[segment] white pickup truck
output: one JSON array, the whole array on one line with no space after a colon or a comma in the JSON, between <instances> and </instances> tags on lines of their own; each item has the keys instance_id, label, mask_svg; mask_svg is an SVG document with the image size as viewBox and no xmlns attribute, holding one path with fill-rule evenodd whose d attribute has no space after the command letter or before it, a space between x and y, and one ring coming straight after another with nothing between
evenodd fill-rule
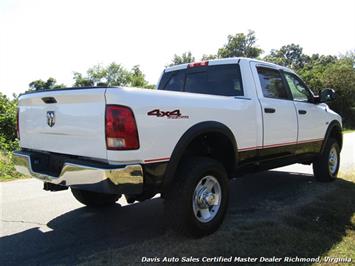
<instances>
[{"instance_id":1,"label":"white pickup truck","mask_svg":"<svg viewBox=\"0 0 355 266\"><path fill-rule=\"evenodd\" d=\"M336 179L340 160L339 154L342 146L342 128L341 117L330 109L325 102L334 99L334 90L326 89L316 96L292 70L274 64L246 58L232 58L184 64L166 68L156 90L114 87L70 88L22 94L19 99L18 118L18 131L21 149L14 154L17 171L44 181L44 190L55 191L70 188L75 198L87 206L99 206L114 204L123 193L129 203L149 199L159 192L165 200L166 215L174 229L189 236L200 237L214 232L223 221L228 201L228 180L244 173L274 168L295 163L313 164L314 174L319 181L330 181Z\"/></svg>"}]
</instances>

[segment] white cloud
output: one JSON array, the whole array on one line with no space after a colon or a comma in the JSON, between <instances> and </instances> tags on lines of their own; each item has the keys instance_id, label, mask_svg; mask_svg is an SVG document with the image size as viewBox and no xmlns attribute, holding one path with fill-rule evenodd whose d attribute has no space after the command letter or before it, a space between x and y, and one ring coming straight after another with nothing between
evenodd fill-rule
<instances>
[{"instance_id":1,"label":"white cloud","mask_svg":"<svg viewBox=\"0 0 355 266\"><path fill-rule=\"evenodd\" d=\"M70 1L65 0L55 1L18 1L2 0L0 4L0 91L9 95L22 92L27 88L29 82L40 78L45 79L51 76L63 83L71 86L73 70L83 72L94 64L101 63L106 64L113 61L131 67L136 64L140 64L149 81L156 82L163 68L171 59L174 53L178 54L190 50L198 58L204 53L213 53L226 42L226 35L246 31L250 29L255 30L259 46L267 52L271 49L293 42L301 45L306 53L339 54L355 48L355 17L352 13L355 9L355 1L242 1L221 0L217 1L184 0L174 1L131 1L87 1L82 0Z\"/></svg>"}]
</instances>

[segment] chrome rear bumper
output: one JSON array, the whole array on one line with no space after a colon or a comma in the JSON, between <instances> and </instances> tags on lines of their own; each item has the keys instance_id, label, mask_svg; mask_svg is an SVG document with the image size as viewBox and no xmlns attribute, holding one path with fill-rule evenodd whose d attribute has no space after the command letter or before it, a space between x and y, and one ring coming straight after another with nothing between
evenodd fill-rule
<instances>
[{"instance_id":1,"label":"chrome rear bumper","mask_svg":"<svg viewBox=\"0 0 355 266\"><path fill-rule=\"evenodd\" d=\"M58 176L33 170L34 169L33 165L34 161L31 152L18 151L14 153L14 161L16 170L22 174L36 178L49 183L98 192L105 193L113 193L140 194L143 190L143 171L142 166L138 164L132 165L119 165L115 166L109 165L103 165L99 167L84 163L74 163L69 161L65 161L61 170Z\"/></svg>"}]
</instances>

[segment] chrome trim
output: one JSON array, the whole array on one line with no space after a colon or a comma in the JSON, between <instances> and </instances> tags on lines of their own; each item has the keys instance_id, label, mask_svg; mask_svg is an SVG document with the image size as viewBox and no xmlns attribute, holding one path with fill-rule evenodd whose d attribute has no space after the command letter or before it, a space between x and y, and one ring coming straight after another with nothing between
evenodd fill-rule
<instances>
[{"instance_id":1,"label":"chrome trim","mask_svg":"<svg viewBox=\"0 0 355 266\"><path fill-rule=\"evenodd\" d=\"M222 192L221 187L218 181L215 177L209 175L202 178L197 185L194 192L192 200L192 205L194 214L196 219L201 222L205 223L209 222L214 219L218 212L219 211L222 199Z\"/></svg>"},{"instance_id":2,"label":"chrome trim","mask_svg":"<svg viewBox=\"0 0 355 266\"><path fill-rule=\"evenodd\" d=\"M14 152L14 162L16 170L25 175L34 177L43 181L55 184L69 186L74 186L89 185L102 184L102 182L107 182L111 185L118 188L122 186L134 193L139 193L143 191L143 170L140 164L122 166L119 168L108 168L110 169L94 167L85 165L65 162L61 171L58 177L46 174L35 172L32 167L30 155L20 152ZM102 186L99 190L102 192ZM107 189L109 191L113 190Z\"/></svg>"}]
</instances>

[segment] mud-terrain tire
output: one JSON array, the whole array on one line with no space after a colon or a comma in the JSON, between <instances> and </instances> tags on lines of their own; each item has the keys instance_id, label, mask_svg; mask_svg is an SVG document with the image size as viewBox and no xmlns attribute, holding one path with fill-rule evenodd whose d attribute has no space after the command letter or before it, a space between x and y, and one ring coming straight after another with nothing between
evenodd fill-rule
<instances>
[{"instance_id":1,"label":"mud-terrain tire","mask_svg":"<svg viewBox=\"0 0 355 266\"><path fill-rule=\"evenodd\" d=\"M222 164L215 160L207 157L189 157L181 163L173 184L170 188L166 196L165 203L165 212L167 223L175 231L186 236L197 238L210 234L216 231L223 221L227 209L229 192L228 191L228 179L226 171Z\"/></svg>"},{"instance_id":2,"label":"mud-terrain tire","mask_svg":"<svg viewBox=\"0 0 355 266\"><path fill-rule=\"evenodd\" d=\"M319 181L324 182L330 182L336 180L339 169L340 163L340 150L338 142L334 138L329 138L326 143L323 151L316 159L313 163L313 170L315 178Z\"/></svg>"}]
</instances>

